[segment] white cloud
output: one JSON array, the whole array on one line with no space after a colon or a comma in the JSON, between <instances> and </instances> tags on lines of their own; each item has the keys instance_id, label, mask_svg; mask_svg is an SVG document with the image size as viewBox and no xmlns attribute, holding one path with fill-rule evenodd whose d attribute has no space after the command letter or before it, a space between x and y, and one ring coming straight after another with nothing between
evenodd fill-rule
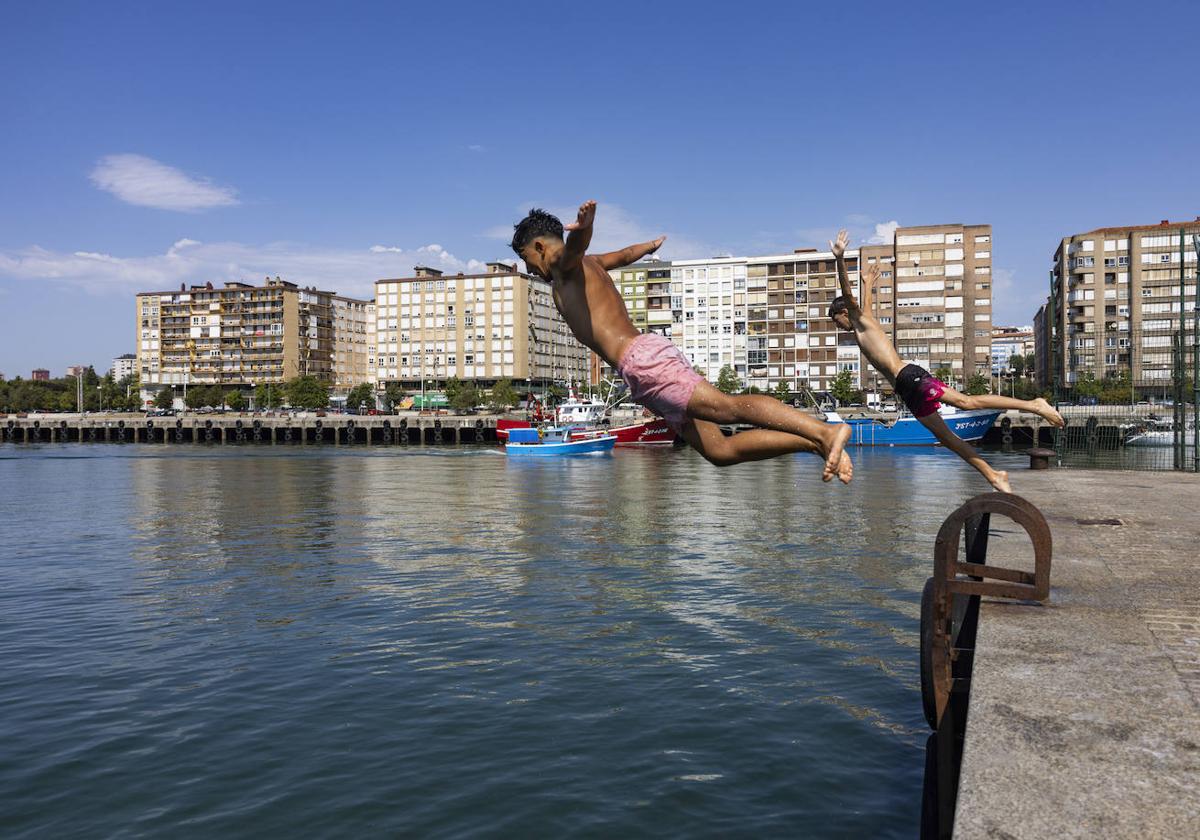
<instances>
[{"instance_id":1,"label":"white cloud","mask_svg":"<svg viewBox=\"0 0 1200 840\"><path fill-rule=\"evenodd\" d=\"M280 276L289 281L362 297L372 297L375 279L411 276L414 265L426 265L451 273L479 273L485 269L484 261L458 258L436 243L411 249L380 244L359 250L326 248L284 242L255 245L233 242L206 243L184 238L173 243L164 253L141 256L118 256L93 251L57 252L35 246L19 251L0 251L0 277L17 280L49 282L75 286L96 294L179 288L179 284L221 283L228 281L260 282L264 276Z\"/></svg>"},{"instance_id":2,"label":"white cloud","mask_svg":"<svg viewBox=\"0 0 1200 840\"><path fill-rule=\"evenodd\" d=\"M90 179L95 186L130 204L174 211L194 211L239 204L235 189L214 184L209 179L192 177L177 169L145 156L134 154L116 154L103 157L90 174Z\"/></svg>"},{"instance_id":3,"label":"white cloud","mask_svg":"<svg viewBox=\"0 0 1200 840\"><path fill-rule=\"evenodd\" d=\"M482 152L486 150L484 145L480 144L469 144L467 147L468 150L474 152Z\"/></svg>"},{"instance_id":4,"label":"white cloud","mask_svg":"<svg viewBox=\"0 0 1200 840\"><path fill-rule=\"evenodd\" d=\"M889 244L893 243L896 229L900 226L898 221L892 220L886 222L874 224L874 235L868 238L868 243L873 244Z\"/></svg>"}]
</instances>

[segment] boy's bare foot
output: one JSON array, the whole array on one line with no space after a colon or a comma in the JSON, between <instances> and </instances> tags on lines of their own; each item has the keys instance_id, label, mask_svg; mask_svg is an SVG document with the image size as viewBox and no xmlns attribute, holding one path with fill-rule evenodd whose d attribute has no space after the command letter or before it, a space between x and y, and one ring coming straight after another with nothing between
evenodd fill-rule
<instances>
[{"instance_id":1,"label":"boy's bare foot","mask_svg":"<svg viewBox=\"0 0 1200 840\"><path fill-rule=\"evenodd\" d=\"M1065 426L1065 422L1061 415L1043 398L1039 398L1032 400L1033 411L1046 420L1053 426L1061 428Z\"/></svg>"},{"instance_id":2,"label":"boy's bare foot","mask_svg":"<svg viewBox=\"0 0 1200 840\"><path fill-rule=\"evenodd\" d=\"M996 490L1006 493L1012 493L1011 488L1009 483L1007 471L994 471L991 475L988 480Z\"/></svg>"},{"instance_id":3,"label":"boy's bare foot","mask_svg":"<svg viewBox=\"0 0 1200 840\"><path fill-rule=\"evenodd\" d=\"M651 242L653 247L649 253L653 253L658 250L668 237L665 235L661 235Z\"/></svg>"},{"instance_id":4,"label":"boy's bare foot","mask_svg":"<svg viewBox=\"0 0 1200 840\"><path fill-rule=\"evenodd\" d=\"M826 460L822 477L822 481L829 482L836 475L845 483L849 484L852 468L844 476L843 456L848 463L849 459L843 451L851 435L851 428L845 423L834 425L832 434L827 442Z\"/></svg>"},{"instance_id":5,"label":"boy's bare foot","mask_svg":"<svg viewBox=\"0 0 1200 840\"><path fill-rule=\"evenodd\" d=\"M841 482L848 485L851 481L853 476L853 466L850 457L843 451L838 471L838 477Z\"/></svg>"}]
</instances>

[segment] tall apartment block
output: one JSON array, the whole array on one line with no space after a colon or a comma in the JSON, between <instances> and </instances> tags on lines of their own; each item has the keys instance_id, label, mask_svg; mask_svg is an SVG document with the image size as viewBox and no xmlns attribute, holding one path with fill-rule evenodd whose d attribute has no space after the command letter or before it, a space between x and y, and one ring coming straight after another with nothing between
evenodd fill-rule
<instances>
[{"instance_id":1,"label":"tall apartment block","mask_svg":"<svg viewBox=\"0 0 1200 840\"><path fill-rule=\"evenodd\" d=\"M1052 351L1051 338L1052 319L1048 302L1041 305L1035 314L1033 321L1033 337L1035 361L1034 370L1034 378L1040 388L1048 388L1051 384Z\"/></svg>"},{"instance_id":2,"label":"tall apartment block","mask_svg":"<svg viewBox=\"0 0 1200 840\"><path fill-rule=\"evenodd\" d=\"M880 313L891 317L894 343L901 358L932 370L948 369L953 380L962 383L975 374L990 375L991 360L992 302L992 226L956 224L898 228L893 239L894 282L886 295L880 292L880 306L890 299L892 311Z\"/></svg>"},{"instance_id":3,"label":"tall apartment block","mask_svg":"<svg viewBox=\"0 0 1200 840\"><path fill-rule=\"evenodd\" d=\"M414 277L377 280L375 343L378 387L394 381L407 389L418 389L423 382L443 381L452 376L488 385L502 378L539 385L557 381L587 381L589 351L576 341L552 303L550 283L519 271L506 263L489 263L485 274L447 276L435 269L417 266Z\"/></svg>"},{"instance_id":4,"label":"tall apartment block","mask_svg":"<svg viewBox=\"0 0 1200 840\"><path fill-rule=\"evenodd\" d=\"M609 272L625 300L631 318L638 329L662 333L678 345L691 364L713 383L724 366L731 367L742 384L768 390L783 384L792 392L807 387L824 391L841 370L850 370L857 385L862 364L851 336L839 336L834 323L826 317L829 303L838 292L832 253L803 249L790 254L754 257L727 256L696 260L646 261ZM857 283L858 251L846 252L852 282ZM592 381L613 371L598 362L593 365Z\"/></svg>"},{"instance_id":5,"label":"tall apartment block","mask_svg":"<svg viewBox=\"0 0 1200 840\"><path fill-rule=\"evenodd\" d=\"M313 375L333 386L334 332L334 293L286 282L277 277L258 287L231 281L218 288L211 283L181 287L178 291L137 293L136 299L137 338L137 370L144 399L150 399L162 386L215 385L242 388L267 382L278 383L299 375Z\"/></svg>"},{"instance_id":6,"label":"tall apartment block","mask_svg":"<svg viewBox=\"0 0 1200 840\"><path fill-rule=\"evenodd\" d=\"M334 345L331 358L333 386L334 392L345 393L363 383L374 384L375 376L373 355L375 324L374 303L333 294L331 301Z\"/></svg>"},{"instance_id":7,"label":"tall apartment block","mask_svg":"<svg viewBox=\"0 0 1200 840\"><path fill-rule=\"evenodd\" d=\"M1180 328L1180 290L1183 285L1183 313L1192 313L1196 299L1196 254L1190 238L1200 232L1200 218L1187 222L1162 221L1156 225L1106 227L1063 238L1055 252L1052 273L1052 298L1046 314L1055 325L1053 346L1047 353L1047 372L1053 371L1058 382L1069 387L1087 372L1098 379L1121 372L1131 372L1133 383L1151 387L1170 383L1172 334ZM1184 230L1184 255L1180 262L1180 230ZM1043 378L1039 368L1039 381L1050 386L1050 375ZM1050 332L1037 330L1039 340L1045 340Z\"/></svg>"},{"instance_id":8,"label":"tall apartment block","mask_svg":"<svg viewBox=\"0 0 1200 840\"><path fill-rule=\"evenodd\" d=\"M831 252L800 248L790 254L748 257L726 256L703 260L645 261L610 272L637 328L667 334L709 381L715 382L722 367L731 366L743 384L766 390L780 387L826 391L841 372L849 371L856 386L877 391L890 391L890 384L863 361L852 336L839 331L826 315L830 301L839 294L834 261ZM933 370L946 367L960 383L976 373L988 374L991 367L991 238L991 226L951 224L897 229L893 241L847 251L847 272L861 298L859 265L878 264L881 276L870 296L870 309L903 357ZM592 379L611 372L598 363L593 366Z\"/></svg>"}]
</instances>

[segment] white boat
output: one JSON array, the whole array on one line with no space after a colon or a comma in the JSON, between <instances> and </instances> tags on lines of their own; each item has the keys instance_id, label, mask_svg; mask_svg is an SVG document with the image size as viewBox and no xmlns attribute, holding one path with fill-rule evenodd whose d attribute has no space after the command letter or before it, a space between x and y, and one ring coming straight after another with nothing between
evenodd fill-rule
<instances>
[{"instance_id":1,"label":"white boat","mask_svg":"<svg viewBox=\"0 0 1200 840\"><path fill-rule=\"evenodd\" d=\"M1146 426L1142 427L1125 440L1125 445L1133 447L1173 447L1175 443L1175 433L1172 420L1160 420L1151 418ZM1189 423L1185 428L1184 440L1185 446L1192 447L1194 438L1194 427Z\"/></svg>"}]
</instances>

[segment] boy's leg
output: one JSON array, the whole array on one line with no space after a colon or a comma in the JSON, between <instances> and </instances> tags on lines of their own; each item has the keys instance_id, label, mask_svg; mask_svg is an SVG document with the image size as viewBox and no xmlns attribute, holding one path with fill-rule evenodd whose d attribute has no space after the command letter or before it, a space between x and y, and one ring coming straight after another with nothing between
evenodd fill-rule
<instances>
[{"instance_id":1,"label":"boy's leg","mask_svg":"<svg viewBox=\"0 0 1200 840\"><path fill-rule=\"evenodd\" d=\"M940 398L941 401L965 410L982 409L1018 410L1037 414L1055 427L1064 427L1064 421L1060 414L1042 398L1031 400L1023 400L991 394L974 396L966 395L951 388L947 388Z\"/></svg>"},{"instance_id":2,"label":"boy's leg","mask_svg":"<svg viewBox=\"0 0 1200 840\"><path fill-rule=\"evenodd\" d=\"M806 438L817 445L826 461L822 480L829 481L835 474L845 483L849 482L852 469L849 457L843 458L845 446L851 435L851 428L845 424L829 424L784 404L775 398L763 395L726 395L706 382L698 382L695 387L687 407L688 418L716 423L742 423Z\"/></svg>"},{"instance_id":3,"label":"boy's leg","mask_svg":"<svg viewBox=\"0 0 1200 840\"><path fill-rule=\"evenodd\" d=\"M919 418L921 423L933 433L941 443L980 472L993 487L1002 492L1011 492L1007 472L994 470L969 443L964 441L953 432L937 412Z\"/></svg>"},{"instance_id":4,"label":"boy's leg","mask_svg":"<svg viewBox=\"0 0 1200 840\"><path fill-rule=\"evenodd\" d=\"M708 421L691 419L687 421L681 431L681 435L689 444L714 465L725 466L752 461L764 460L786 454L805 452L823 455L819 445L805 438L783 432L761 429L750 430L726 437L717 425ZM845 483L849 482L852 472L848 457L843 454L845 461Z\"/></svg>"}]
</instances>

